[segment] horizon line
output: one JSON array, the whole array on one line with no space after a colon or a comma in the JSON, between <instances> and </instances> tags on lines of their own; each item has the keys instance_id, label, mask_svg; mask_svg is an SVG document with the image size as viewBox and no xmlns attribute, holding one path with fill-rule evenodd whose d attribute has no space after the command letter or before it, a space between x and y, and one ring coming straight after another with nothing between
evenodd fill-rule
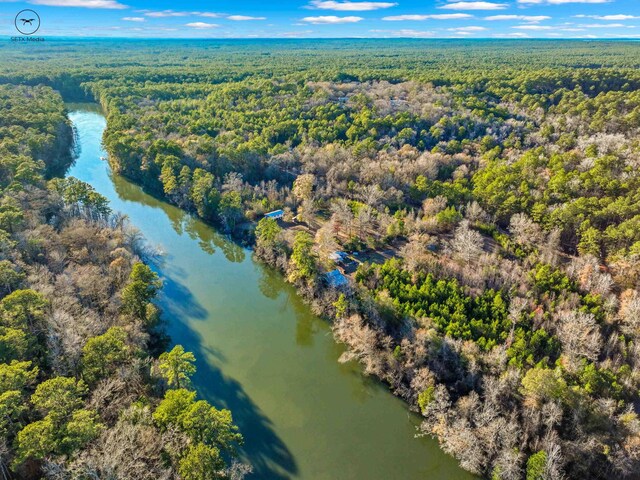
<instances>
[{"instance_id":1,"label":"horizon line","mask_svg":"<svg viewBox=\"0 0 640 480\"><path fill-rule=\"evenodd\" d=\"M256 40L283 40L287 41L308 40L412 40L420 41L441 40L464 41L485 40L506 41L529 41L533 40L554 41L562 40L579 41L640 41L640 37L597 37L593 38L589 37L474 37L470 38L450 37L418 37L406 36L378 37L362 37L358 36L352 37L166 37L152 36L148 37L138 36L95 36L44 34L43 35L22 35L0 34L0 37L15 38L40 38L44 37L60 39L97 40L176 40L210 41L217 40L243 40L247 41Z\"/></svg>"}]
</instances>

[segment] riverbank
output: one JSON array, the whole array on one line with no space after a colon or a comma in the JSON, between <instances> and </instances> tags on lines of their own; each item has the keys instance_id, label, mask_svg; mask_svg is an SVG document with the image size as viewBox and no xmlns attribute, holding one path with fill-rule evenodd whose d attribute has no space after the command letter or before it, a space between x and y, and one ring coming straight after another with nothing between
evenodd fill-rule
<instances>
[{"instance_id":1,"label":"riverbank","mask_svg":"<svg viewBox=\"0 0 640 480\"><path fill-rule=\"evenodd\" d=\"M146 480L188 478L194 458L214 466L216 472L227 479L229 470L246 473L251 468L235 463L227 468L234 455L229 452L233 443L242 440L235 432L229 412L220 412L204 402L198 402L198 416L207 415L217 425L214 433L189 423L189 431L173 417L160 414L175 393L189 400L178 407L186 417L194 411L196 393L181 388L193 367L178 366L183 384L177 384L167 364L158 324L159 310L153 302L160 287L156 274L141 261L140 241L130 225L109 208L108 201L89 185L74 178L61 178L71 162L71 127L61 96L51 88L0 84L0 103L4 107L0 128L0 278L0 477L21 480L107 477ZM23 108L24 99L29 98L28 108ZM185 362L194 361L186 353Z\"/></svg>"},{"instance_id":2,"label":"riverbank","mask_svg":"<svg viewBox=\"0 0 640 480\"><path fill-rule=\"evenodd\" d=\"M401 465L403 478L465 479L472 478L457 466L455 460L441 452L436 442L427 438L414 438L419 418L407 412L406 405L392 395L376 380L363 376L357 362L338 363L345 350L333 342L327 323L314 315L280 274L252 260L250 251L240 247L196 218L146 193L142 189L110 171L106 163L98 159L105 154L100 145L105 119L96 113L77 111L71 115L82 143L81 154L69 174L88 182L109 199L113 210L125 213L151 243L162 247L166 254L158 270L165 284L159 303L165 312L172 341L195 353L199 369L193 384L203 396L216 406L230 408L245 438L242 455L256 469L255 478L361 479L395 479Z\"/></svg>"}]
</instances>

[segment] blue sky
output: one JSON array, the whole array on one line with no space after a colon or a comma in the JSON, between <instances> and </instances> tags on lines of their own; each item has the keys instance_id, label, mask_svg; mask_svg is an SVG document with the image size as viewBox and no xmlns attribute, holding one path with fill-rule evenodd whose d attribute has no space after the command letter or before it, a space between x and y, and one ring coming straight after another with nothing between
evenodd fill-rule
<instances>
[{"instance_id":1,"label":"blue sky","mask_svg":"<svg viewBox=\"0 0 640 480\"><path fill-rule=\"evenodd\" d=\"M209 0L155 1L135 0L0 0L0 35L15 35L14 18L19 11L26 8L34 9L42 19L38 35L47 36L162 37L175 38L297 38L354 37L483 38L640 38L640 0L390 0L386 1L336 0L246 0L239 2Z\"/></svg>"}]
</instances>

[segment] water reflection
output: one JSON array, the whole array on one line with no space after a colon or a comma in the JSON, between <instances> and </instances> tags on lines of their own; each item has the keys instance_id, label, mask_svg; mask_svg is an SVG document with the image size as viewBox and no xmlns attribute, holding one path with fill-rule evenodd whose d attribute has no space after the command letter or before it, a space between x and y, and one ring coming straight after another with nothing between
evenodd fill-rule
<instances>
[{"instance_id":1,"label":"water reflection","mask_svg":"<svg viewBox=\"0 0 640 480\"><path fill-rule=\"evenodd\" d=\"M309 308L295 292L292 286L286 282L281 274L273 268L260 264L258 267L260 275L258 282L259 289L264 296L273 300L278 299L282 294L283 300L281 308L283 312L289 309L293 309L296 317L296 325L295 336L296 344L300 346L312 346L314 341L314 336L321 330L321 326L326 328L326 323L311 313Z\"/></svg>"},{"instance_id":2,"label":"water reflection","mask_svg":"<svg viewBox=\"0 0 640 480\"><path fill-rule=\"evenodd\" d=\"M277 299L286 285L283 280L281 275L274 269L264 266L260 266L260 274L258 286L261 292L264 296L273 300Z\"/></svg>"},{"instance_id":3,"label":"water reflection","mask_svg":"<svg viewBox=\"0 0 640 480\"><path fill-rule=\"evenodd\" d=\"M246 256L245 249L192 215L163 201L143 192L140 187L131 183L121 176L110 174L110 178L117 194L120 199L143 204L163 211L169 220L174 231L179 235L187 234L190 238L198 242L199 247L207 254L214 255L218 248L229 262L239 263L244 261Z\"/></svg>"}]
</instances>

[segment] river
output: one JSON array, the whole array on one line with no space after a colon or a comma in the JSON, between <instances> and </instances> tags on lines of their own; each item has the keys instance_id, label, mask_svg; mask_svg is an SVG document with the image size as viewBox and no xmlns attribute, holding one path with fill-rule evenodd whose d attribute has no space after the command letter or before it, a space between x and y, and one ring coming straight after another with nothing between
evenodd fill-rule
<instances>
[{"instance_id":1,"label":"river","mask_svg":"<svg viewBox=\"0 0 640 480\"><path fill-rule=\"evenodd\" d=\"M264 479L463 480L474 478L458 467L456 461L439 450L436 440L415 437L419 417L409 413L406 405L375 379L364 376L356 363L341 364L337 361L344 349L334 341L327 323L314 315L280 274L254 261L249 250L240 247L202 222L178 209L143 192L141 188L112 173L102 157L101 139L106 122L97 105L68 105L79 138L79 155L67 174L89 183L109 200L113 209L125 213L151 244L161 247L166 256L158 269L164 283L160 302L172 341L195 353L198 370L192 382L199 394L216 406L230 409L245 438L242 456L255 467L251 478Z\"/></svg>"}]
</instances>

